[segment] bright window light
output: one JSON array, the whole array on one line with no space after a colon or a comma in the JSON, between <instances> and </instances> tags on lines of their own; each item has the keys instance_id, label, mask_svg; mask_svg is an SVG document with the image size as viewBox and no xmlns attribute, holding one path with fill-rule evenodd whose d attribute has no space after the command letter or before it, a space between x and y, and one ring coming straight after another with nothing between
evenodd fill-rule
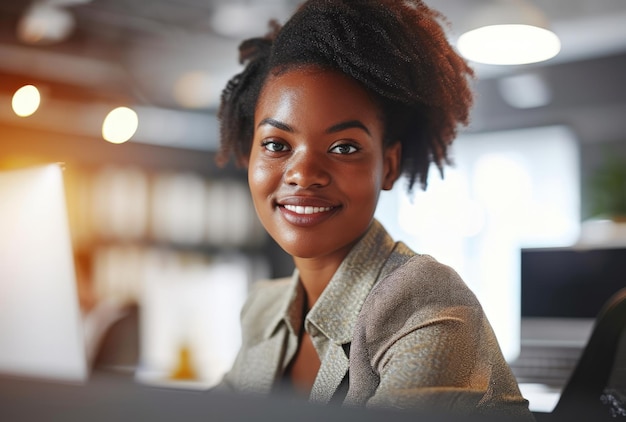
<instances>
[{"instance_id":1,"label":"bright window light","mask_svg":"<svg viewBox=\"0 0 626 422\"><path fill-rule=\"evenodd\" d=\"M376 216L395 239L401 240L417 252L432 255L441 262L451 266L457 271L479 299L493 327L505 357L511 362L519 355L521 314L520 283L520 249L526 247L550 247L569 246L577 242L580 231L579 163L577 139L567 127L551 126L509 131L462 135L454 142L452 154L454 167L446 168L444 181L440 180L437 168L430 169L428 190L422 193L417 186L412 198L404 192L405 184L400 181L392 191L382 193Z\"/></svg>"}]
</instances>

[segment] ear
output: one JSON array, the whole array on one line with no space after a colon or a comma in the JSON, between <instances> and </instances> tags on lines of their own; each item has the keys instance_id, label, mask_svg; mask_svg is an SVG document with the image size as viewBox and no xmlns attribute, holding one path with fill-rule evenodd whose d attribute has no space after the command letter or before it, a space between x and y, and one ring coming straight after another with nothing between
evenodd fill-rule
<instances>
[{"instance_id":1,"label":"ear","mask_svg":"<svg viewBox=\"0 0 626 422\"><path fill-rule=\"evenodd\" d=\"M383 154L383 177L382 190L391 190L395 182L400 177L400 171L401 153L402 147L400 142L396 142L391 145L384 147Z\"/></svg>"}]
</instances>

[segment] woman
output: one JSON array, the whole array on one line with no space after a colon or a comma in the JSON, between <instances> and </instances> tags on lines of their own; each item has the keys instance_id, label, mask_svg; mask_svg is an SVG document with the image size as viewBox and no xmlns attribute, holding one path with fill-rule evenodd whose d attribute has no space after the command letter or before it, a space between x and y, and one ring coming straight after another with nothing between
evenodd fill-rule
<instances>
[{"instance_id":1,"label":"woman","mask_svg":"<svg viewBox=\"0 0 626 422\"><path fill-rule=\"evenodd\" d=\"M239 50L246 69L230 81L223 94L220 111L222 146L219 158L224 164L232 154L248 171L249 186L257 214L269 234L294 260L296 270L291 278L256 283L242 311L243 344L232 369L225 377L220 388L261 393L292 391L319 403L443 410L468 414L494 414L533 420L477 299L452 269L393 240L373 217L380 191L391 189L401 174L407 175L409 192L417 181L425 189L430 162L442 169L458 125L467 123L472 96L467 82L473 72L451 48L437 20L441 17L419 1L309 0L282 28L276 24L266 37L244 41Z\"/></svg>"}]
</instances>

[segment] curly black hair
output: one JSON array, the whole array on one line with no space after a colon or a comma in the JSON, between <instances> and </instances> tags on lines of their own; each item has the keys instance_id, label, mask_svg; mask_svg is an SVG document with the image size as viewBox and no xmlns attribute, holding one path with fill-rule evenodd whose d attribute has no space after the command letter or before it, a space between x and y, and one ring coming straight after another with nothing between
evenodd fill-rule
<instances>
[{"instance_id":1,"label":"curly black hair","mask_svg":"<svg viewBox=\"0 0 626 422\"><path fill-rule=\"evenodd\" d=\"M221 145L217 155L217 163L224 166L233 154L238 164L244 164L249 154L253 136L254 112L261 89L269 73L281 73L294 67L310 65L341 71L358 81L374 96L382 111L385 129L384 140L385 146L399 141L402 146L401 172L408 177L408 192L418 180L422 189L426 189L429 166L433 162L443 175L443 166L450 163L448 148L456 136L458 125L468 125L472 94L469 84L474 72L448 42L440 22L445 22L444 17L424 4L421 0L307 0L282 27L276 22L270 22L270 31L266 36L247 40L240 45L240 62L245 65L244 70L230 80L223 92L219 112Z\"/></svg>"}]
</instances>

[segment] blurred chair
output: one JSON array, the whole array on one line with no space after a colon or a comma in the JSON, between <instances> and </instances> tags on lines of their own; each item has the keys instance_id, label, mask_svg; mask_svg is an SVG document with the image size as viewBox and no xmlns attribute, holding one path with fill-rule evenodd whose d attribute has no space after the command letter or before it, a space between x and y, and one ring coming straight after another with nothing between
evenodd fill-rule
<instances>
[{"instance_id":1,"label":"blurred chair","mask_svg":"<svg viewBox=\"0 0 626 422\"><path fill-rule=\"evenodd\" d=\"M92 365L95 370L111 370L134 375L134 373L139 363L139 309L138 305L128 305L119 311L118 317L108 326L99 341L97 349L94 356Z\"/></svg>"},{"instance_id":2,"label":"blurred chair","mask_svg":"<svg viewBox=\"0 0 626 422\"><path fill-rule=\"evenodd\" d=\"M583 421L626 420L626 378L626 343L626 287L613 295L606 303L598 315L590 338L571 376L565 386L554 410L550 413L534 413L538 422L559 421Z\"/></svg>"}]
</instances>

